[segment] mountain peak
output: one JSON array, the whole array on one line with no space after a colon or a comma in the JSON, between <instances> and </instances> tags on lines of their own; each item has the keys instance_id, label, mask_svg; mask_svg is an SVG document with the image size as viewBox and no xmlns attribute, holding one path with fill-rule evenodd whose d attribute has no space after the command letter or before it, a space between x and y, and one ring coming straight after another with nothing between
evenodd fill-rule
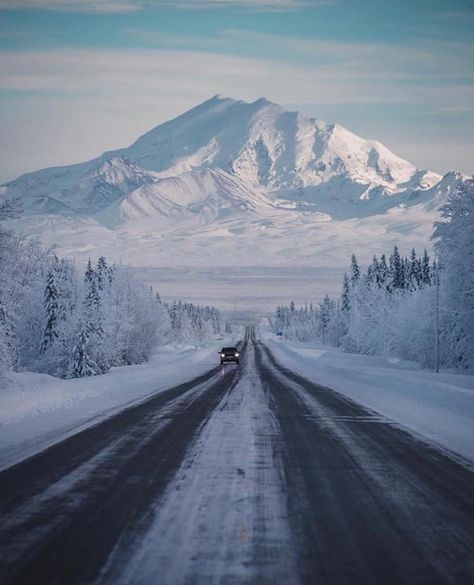
<instances>
[{"instance_id":1,"label":"mountain peak","mask_svg":"<svg viewBox=\"0 0 474 585\"><path fill-rule=\"evenodd\" d=\"M296 112L289 112L263 96L250 103L217 94L177 117L154 128L140 137L128 148L107 152L94 161L60 169L33 173L9 184L6 191L52 198L82 210L87 206L105 205L125 195L129 189L152 184L159 180L207 170L221 171L237 180L250 192L264 191L268 197L336 216L378 212L395 195L397 200L408 191L429 189L440 177L419 169L394 154L377 141L363 139L338 124L327 124ZM204 173L199 180L205 182L208 175ZM101 191L100 199L93 194ZM200 194L206 190L200 187Z\"/></svg>"},{"instance_id":2,"label":"mountain peak","mask_svg":"<svg viewBox=\"0 0 474 585\"><path fill-rule=\"evenodd\" d=\"M264 106L270 105L272 106L276 106L280 108L281 108L281 106L273 102L272 102L265 97L261 97L251 103L253 104L251 105Z\"/></svg>"}]
</instances>

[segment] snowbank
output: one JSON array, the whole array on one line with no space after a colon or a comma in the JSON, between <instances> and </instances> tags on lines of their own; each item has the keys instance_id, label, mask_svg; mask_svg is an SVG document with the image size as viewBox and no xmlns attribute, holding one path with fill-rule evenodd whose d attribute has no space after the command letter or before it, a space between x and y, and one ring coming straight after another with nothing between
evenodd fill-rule
<instances>
[{"instance_id":1,"label":"snowbank","mask_svg":"<svg viewBox=\"0 0 474 585\"><path fill-rule=\"evenodd\" d=\"M261 336L280 363L309 379L335 390L389 418L431 442L474 463L474 376L448 373L435 373L421 369L416 363L399 360L345 353L336 349L314 344L303 344L282 339L269 332L267 328L261 328Z\"/></svg>"},{"instance_id":2,"label":"snowbank","mask_svg":"<svg viewBox=\"0 0 474 585\"><path fill-rule=\"evenodd\" d=\"M212 340L199 347L189 345L165 346L157 350L151 361L147 364L114 368L105 375L69 380L62 380L48 375L29 372L13 374L11 382L0 393L0 469L7 467L90 425L110 416L127 406L145 399L150 396L191 379L216 366L218 350L224 345L236 341Z\"/></svg>"}]
</instances>

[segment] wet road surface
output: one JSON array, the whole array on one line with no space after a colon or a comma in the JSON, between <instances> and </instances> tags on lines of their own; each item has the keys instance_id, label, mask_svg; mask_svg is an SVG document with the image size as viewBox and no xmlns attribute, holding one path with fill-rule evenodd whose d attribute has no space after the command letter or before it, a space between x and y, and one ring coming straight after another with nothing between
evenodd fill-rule
<instances>
[{"instance_id":1,"label":"wet road surface","mask_svg":"<svg viewBox=\"0 0 474 585\"><path fill-rule=\"evenodd\" d=\"M342 585L373 584L461 584L474 582L474 475L468 468L372 412L325 387L319 386L284 368L249 328L242 346L241 366L218 367L194 380L161 393L0 473L0 584L67 585L95 583L158 584L330 584Z\"/></svg>"}]
</instances>

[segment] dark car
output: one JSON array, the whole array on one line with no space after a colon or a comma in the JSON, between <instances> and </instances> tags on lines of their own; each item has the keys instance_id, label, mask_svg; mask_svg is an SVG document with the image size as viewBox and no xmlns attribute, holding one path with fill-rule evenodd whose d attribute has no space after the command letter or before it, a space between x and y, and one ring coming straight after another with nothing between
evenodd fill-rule
<instances>
[{"instance_id":1,"label":"dark car","mask_svg":"<svg viewBox=\"0 0 474 585\"><path fill-rule=\"evenodd\" d=\"M239 350L235 347L225 347L219 352L220 358L220 363L223 364L227 362L234 362L239 364L240 360L240 354Z\"/></svg>"}]
</instances>

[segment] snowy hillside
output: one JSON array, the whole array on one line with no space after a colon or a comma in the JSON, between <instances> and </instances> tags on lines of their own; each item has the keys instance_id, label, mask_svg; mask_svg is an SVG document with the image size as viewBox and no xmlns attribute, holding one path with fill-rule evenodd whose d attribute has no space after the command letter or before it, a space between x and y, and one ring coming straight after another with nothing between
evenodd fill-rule
<instances>
[{"instance_id":1,"label":"snowy hillside","mask_svg":"<svg viewBox=\"0 0 474 585\"><path fill-rule=\"evenodd\" d=\"M27 174L1 187L0 198L22 197L25 214L13 225L48 242L59 244L62 252L84 259L95 254L100 242L101 253L141 266L211 266L218 259L240 266L314 265L337 266L352 251L370 250L371 237L377 242L377 249L402 241L407 246L425 246L438 208L450 190L463 177L453 173L443 178L429 171L420 170L391 152L377 141L363 139L336 124L327 124L295 112L289 112L263 98L251 103L216 96L180 116L151 130L127 148L105 153L97 159L76 165L47 169Z\"/></svg>"}]
</instances>

